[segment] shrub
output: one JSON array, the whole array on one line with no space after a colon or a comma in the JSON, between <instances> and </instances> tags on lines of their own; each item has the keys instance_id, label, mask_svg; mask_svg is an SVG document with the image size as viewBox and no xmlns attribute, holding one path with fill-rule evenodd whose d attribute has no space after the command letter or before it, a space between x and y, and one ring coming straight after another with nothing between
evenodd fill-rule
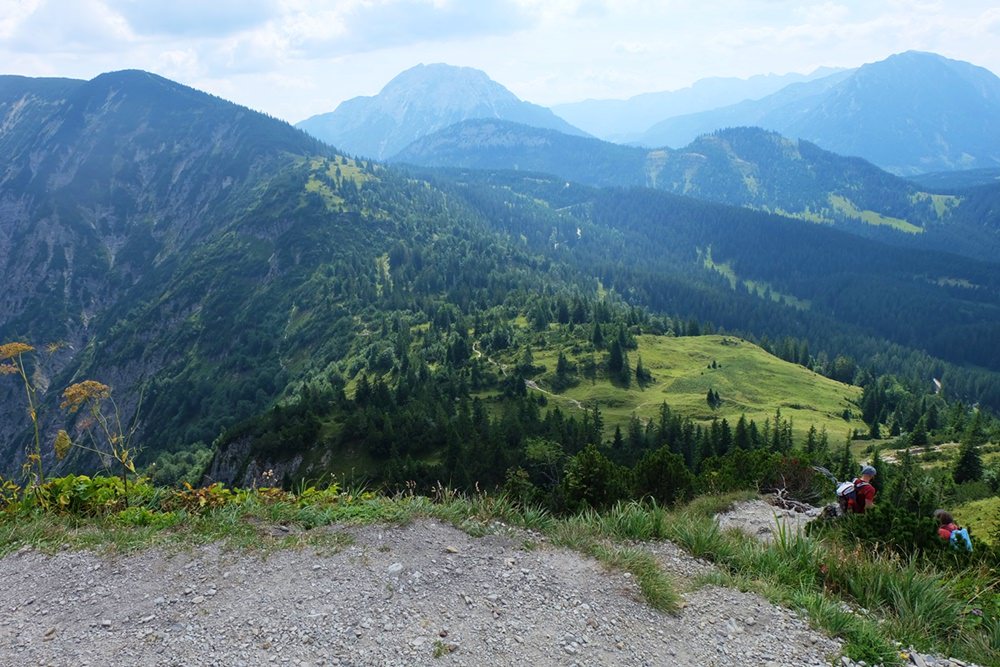
<instances>
[{"instance_id":1,"label":"shrub","mask_svg":"<svg viewBox=\"0 0 1000 667\"><path fill-rule=\"evenodd\" d=\"M171 527L177 524L181 521L181 516L176 512L158 512L145 507L132 506L117 513L115 516L116 521L125 525L139 527L152 527L158 529L162 529Z\"/></svg>"}]
</instances>

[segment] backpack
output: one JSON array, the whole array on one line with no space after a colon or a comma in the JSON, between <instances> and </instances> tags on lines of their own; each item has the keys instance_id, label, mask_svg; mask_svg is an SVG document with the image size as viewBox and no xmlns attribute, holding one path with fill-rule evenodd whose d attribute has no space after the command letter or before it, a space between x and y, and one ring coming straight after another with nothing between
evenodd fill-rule
<instances>
[{"instance_id":1,"label":"backpack","mask_svg":"<svg viewBox=\"0 0 1000 667\"><path fill-rule=\"evenodd\" d=\"M959 528L952 531L950 537L949 541L953 549L960 549L964 548L967 551L971 552L973 549L970 537L967 528Z\"/></svg>"},{"instance_id":2,"label":"backpack","mask_svg":"<svg viewBox=\"0 0 1000 667\"><path fill-rule=\"evenodd\" d=\"M859 480L857 484L853 482L843 482L838 485L836 492L837 497L840 507L843 512L854 511L857 501L857 489L867 484L866 482Z\"/></svg>"},{"instance_id":3,"label":"backpack","mask_svg":"<svg viewBox=\"0 0 1000 667\"><path fill-rule=\"evenodd\" d=\"M848 511L849 507L856 499L856 490L855 485L851 482L841 482L836 489L836 494L838 503L842 512L846 513Z\"/></svg>"}]
</instances>

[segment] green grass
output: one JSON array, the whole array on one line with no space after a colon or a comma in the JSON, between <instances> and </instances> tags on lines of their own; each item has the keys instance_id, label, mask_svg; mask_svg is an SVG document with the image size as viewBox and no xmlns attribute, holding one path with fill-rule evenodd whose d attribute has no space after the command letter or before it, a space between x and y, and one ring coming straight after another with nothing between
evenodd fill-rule
<instances>
[{"instance_id":1,"label":"green grass","mask_svg":"<svg viewBox=\"0 0 1000 667\"><path fill-rule=\"evenodd\" d=\"M731 289L735 289L739 282L750 292L761 298L767 298L777 303L781 303L800 310L808 310L811 306L811 301L800 299L794 296L776 291L768 282L751 280L741 280L729 262L717 263L713 260L710 245L703 253L703 266L718 273L728 280Z\"/></svg>"},{"instance_id":2,"label":"green grass","mask_svg":"<svg viewBox=\"0 0 1000 667\"><path fill-rule=\"evenodd\" d=\"M851 429L867 429L860 420L845 421L841 415L846 408L858 413L856 403L860 398L860 388L840 383L768 354L758 346L738 338L718 335L688 337L638 336L638 350L628 351L633 366L640 354L644 365L653 375L653 384L641 389L635 382L627 389L599 376L595 383L582 378L579 384L549 398L549 403L574 412L577 401L585 406L598 402L609 434L616 425L625 427L633 413L642 420L655 419L664 400L676 412L707 425L714 418L726 418L733 428L742 413L757 422L759 428L780 408L783 419L792 419L795 438L803 441L810 427L826 428L831 445L836 446ZM533 349L535 364L555 369L559 350L552 345ZM710 388L718 392L723 400L722 407L712 410L704 398ZM579 363L586 356L567 353L571 361ZM600 352L594 356L599 362L605 353ZM714 360L718 368L709 368Z\"/></svg>"},{"instance_id":3,"label":"green grass","mask_svg":"<svg viewBox=\"0 0 1000 667\"><path fill-rule=\"evenodd\" d=\"M994 496L989 498L974 501L955 507L953 513L956 520L959 524L970 529L974 535L976 540L992 544L995 536L1000 535L1000 497Z\"/></svg>"},{"instance_id":4,"label":"green grass","mask_svg":"<svg viewBox=\"0 0 1000 667\"><path fill-rule=\"evenodd\" d=\"M929 200L938 218L943 219L950 210L961 203L961 198L951 195L934 194L922 192L914 193L910 198L911 202L916 203L923 201Z\"/></svg>"},{"instance_id":5,"label":"green grass","mask_svg":"<svg viewBox=\"0 0 1000 667\"><path fill-rule=\"evenodd\" d=\"M900 231L911 234L919 234L924 232L923 228L902 219L882 215L874 211L858 209L855 204L843 196L831 194L828 199L833 209L848 217L876 226L889 226Z\"/></svg>"}]
</instances>

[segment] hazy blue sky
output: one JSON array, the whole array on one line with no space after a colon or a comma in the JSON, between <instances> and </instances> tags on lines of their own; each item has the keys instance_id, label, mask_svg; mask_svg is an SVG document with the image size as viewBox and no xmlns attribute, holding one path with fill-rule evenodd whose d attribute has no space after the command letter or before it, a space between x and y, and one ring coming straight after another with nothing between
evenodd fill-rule
<instances>
[{"instance_id":1,"label":"hazy blue sky","mask_svg":"<svg viewBox=\"0 0 1000 667\"><path fill-rule=\"evenodd\" d=\"M418 63L442 62L479 68L524 99L545 105L591 98L623 98L640 93L676 89L708 76L748 76L761 73L808 72L820 66L855 66L910 49L932 51L1000 71L1000 9L995 0L930 1L668 0L658 2L631 0L0 0L0 73L90 78L104 71L132 68L147 70L294 122L334 107L348 97L374 94L397 73Z\"/></svg>"}]
</instances>

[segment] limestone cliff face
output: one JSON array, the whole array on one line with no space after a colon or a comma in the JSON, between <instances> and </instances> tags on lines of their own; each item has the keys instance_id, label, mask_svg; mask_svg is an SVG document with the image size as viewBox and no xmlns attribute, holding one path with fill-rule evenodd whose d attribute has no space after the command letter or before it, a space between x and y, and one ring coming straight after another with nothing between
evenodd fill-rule
<instances>
[{"instance_id":1,"label":"limestone cliff face","mask_svg":"<svg viewBox=\"0 0 1000 667\"><path fill-rule=\"evenodd\" d=\"M55 397L67 383L91 376L113 386L123 408L132 411L139 403L139 387L150 383L173 358L176 348L164 343L162 335L191 329L189 318L205 295L190 290L181 301L164 291L196 250L217 237L252 207L254 189L298 156L327 152L319 143L284 123L143 71L124 71L102 75L90 81L0 76L0 342L19 340L38 346L57 343L57 351L37 358L39 378L49 390L45 403L49 431L62 425ZM16 472L29 437L21 388L9 377L0 382L0 474ZM138 322L153 303L163 306L154 321Z\"/></svg>"}]
</instances>

